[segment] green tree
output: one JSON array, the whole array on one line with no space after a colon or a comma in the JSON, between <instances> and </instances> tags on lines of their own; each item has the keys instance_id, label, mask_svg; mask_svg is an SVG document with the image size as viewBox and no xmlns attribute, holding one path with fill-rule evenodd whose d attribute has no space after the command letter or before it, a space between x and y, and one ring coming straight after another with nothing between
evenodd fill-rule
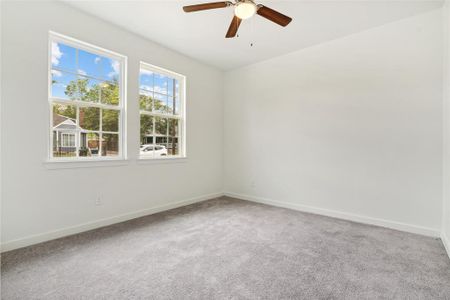
<instances>
[{"instance_id":1,"label":"green tree","mask_svg":"<svg viewBox=\"0 0 450 300\"><path fill-rule=\"evenodd\" d=\"M147 136L145 135L153 134L153 117L151 116L142 114L140 117L140 138L141 144L147 143L146 142L145 137Z\"/></svg>"},{"instance_id":2,"label":"green tree","mask_svg":"<svg viewBox=\"0 0 450 300\"><path fill-rule=\"evenodd\" d=\"M115 105L119 105L119 86L117 78L115 78L110 82L106 82L90 85L90 79L86 78L79 78L69 83L66 88L65 93L71 100L78 100L97 103L100 102L104 104ZM98 108L88 108L83 110L83 118L80 122L84 129L93 130L99 130L99 120L100 116ZM118 128L119 112L115 110L108 110L104 109L102 112L103 131L112 131L117 132Z\"/></svg>"},{"instance_id":3,"label":"green tree","mask_svg":"<svg viewBox=\"0 0 450 300\"><path fill-rule=\"evenodd\" d=\"M79 78L70 82L66 87L65 94L72 100L79 100L88 102L108 104L109 105L119 105L119 91L118 78L114 78L109 82L105 81L100 83L91 84L89 78ZM165 103L150 96L140 94L139 100L140 110L155 111L166 113L172 113L172 109ZM100 130L99 125L99 120L100 116L98 108L87 108L83 110L82 120L79 120L81 127L88 130ZM103 131L117 132L119 121L119 111L111 109L102 109L102 119ZM142 143L145 142L145 136L149 134L153 134L153 117L141 115L140 138ZM168 123L166 118L155 118L155 133L166 134ZM109 138L116 138L115 136L105 135L106 145ZM77 117L75 112L73 118Z\"/></svg>"},{"instance_id":4,"label":"green tree","mask_svg":"<svg viewBox=\"0 0 450 300\"><path fill-rule=\"evenodd\" d=\"M108 104L109 105L119 105L119 88L118 79L114 78L109 82L104 82L91 84L90 79L86 78L79 78L72 81L66 86L65 94L72 100L79 100L88 102ZM80 108L80 125L83 129L96 131L100 129L104 131L118 132L119 120L119 111L112 109L102 109L102 128L100 128L100 108L88 107L86 108ZM106 153L108 147L117 151L117 142L118 136L110 134L103 134L103 152ZM75 113L73 119L77 115Z\"/></svg>"},{"instance_id":5,"label":"green tree","mask_svg":"<svg viewBox=\"0 0 450 300\"><path fill-rule=\"evenodd\" d=\"M76 119L76 110L75 106L71 105L55 104L53 106L53 113L56 114L64 116L72 119ZM56 125L58 124L53 124Z\"/></svg>"}]
</instances>

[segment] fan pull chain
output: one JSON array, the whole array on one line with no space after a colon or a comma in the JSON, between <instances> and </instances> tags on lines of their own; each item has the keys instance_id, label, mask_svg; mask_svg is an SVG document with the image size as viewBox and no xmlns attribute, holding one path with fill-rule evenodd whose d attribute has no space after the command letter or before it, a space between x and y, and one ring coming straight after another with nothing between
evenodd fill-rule
<instances>
[{"instance_id":1,"label":"fan pull chain","mask_svg":"<svg viewBox=\"0 0 450 300\"><path fill-rule=\"evenodd\" d=\"M251 35L250 33L251 38L254 38L255 34L255 20L253 17L250 21L251 25L250 23L251 29ZM253 47L254 43L254 41L250 41L250 47Z\"/></svg>"}]
</instances>

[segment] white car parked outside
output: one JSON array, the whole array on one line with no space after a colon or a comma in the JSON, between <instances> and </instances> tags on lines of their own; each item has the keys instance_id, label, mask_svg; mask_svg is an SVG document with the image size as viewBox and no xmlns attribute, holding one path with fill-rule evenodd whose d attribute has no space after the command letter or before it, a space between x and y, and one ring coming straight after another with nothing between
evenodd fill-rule
<instances>
[{"instance_id":1,"label":"white car parked outside","mask_svg":"<svg viewBox=\"0 0 450 300\"><path fill-rule=\"evenodd\" d=\"M140 156L144 158L167 156L168 152L166 147L163 145L143 144L145 145L141 145L140 150Z\"/></svg>"}]
</instances>

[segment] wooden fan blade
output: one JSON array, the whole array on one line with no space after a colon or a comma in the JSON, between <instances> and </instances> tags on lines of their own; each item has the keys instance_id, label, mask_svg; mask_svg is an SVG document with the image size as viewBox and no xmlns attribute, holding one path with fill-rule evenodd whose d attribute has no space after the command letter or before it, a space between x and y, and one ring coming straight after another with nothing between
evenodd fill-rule
<instances>
[{"instance_id":1,"label":"wooden fan blade","mask_svg":"<svg viewBox=\"0 0 450 300\"><path fill-rule=\"evenodd\" d=\"M226 34L226 38L231 38L236 36L237 32L242 20L236 16L234 16L228 30Z\"/></svg>"},{"instance_id":2,"label":"wooden fan blade","mask_svg":"<svg viewBox=\"0 0 450 300\"><path fill-rule=\"evenodd\" d=\"M224 8L228 6L233 3L226 1L224 2L216 2L200 4L185 6L183 8L184 11L187 12L192 12L204 10L215 9L220 8Z\"/></svg>"},{"instance_id":3,"label":"wooden fan blade","mask_svg":"<svg viewBox=\"0 0 450 300\"><path fill-rule=\"evenodd\" d=\"M258 6L257 14L267 19L284 27L288 25L292 20L293 19L289 17L274 10L262 5Z\"/></svg>"}]
</instances>

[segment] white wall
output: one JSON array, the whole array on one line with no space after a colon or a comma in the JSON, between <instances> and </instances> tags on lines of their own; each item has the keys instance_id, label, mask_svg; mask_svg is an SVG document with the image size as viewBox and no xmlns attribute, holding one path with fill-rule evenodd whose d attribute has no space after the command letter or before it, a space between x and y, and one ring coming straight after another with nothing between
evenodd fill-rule
<instances>
[{"instance_id":1,"label":"white wall","mask_svg":"<svg viewBox=\"0 0 450 300\"><path fill-rule=\"evenodd\" d=\"M444 59L443 70L444 77L443 84L444 107L443 112L443 117L444 121L443 128L443 134L444 150L443 157L444 161L443 192L444 192L443 199L442 226L441 238L450 257L450 5L449 1L445 1L443 8L443 29L444 51L443 55Z\"/></svg>"},{"instance_id":2,"label":"white wall","mask_svg":"<svg viewBox=\"0 0 450 300\"><path fill-rule=\"evenodd\" d=\"M322 213L433 235L439 235L441 223L442 185L442 10L439 9L286 55L226 73L225 104L225 190L231 195Z\"/></svg>"},{"instance_id":3,"label":"white wall","mask_svg":"<svg viewBox=\"0 0 450 300\"><path fill-rule=\"evenodd\" d=\"M212 68L85 14L63 3L35 2L11 2L2 2L2 41L2 133L2 242L4 250L125 219L134 216L151 212L153 208L162 206L166 207L183 200L208 198L222 191L222 145L223 141L222 72ZM49 29L128 56L128 150L130 161L118 166L51 170L44 163L47 156L48 115L47 78L48 34ZM138 164L135 160L137 156L139 143L138 76L140 60L187 75L187 162L156 164ZM104 204L100 206L94 206L97 195L102 195Z\"/></svg>"}]
</instances>

